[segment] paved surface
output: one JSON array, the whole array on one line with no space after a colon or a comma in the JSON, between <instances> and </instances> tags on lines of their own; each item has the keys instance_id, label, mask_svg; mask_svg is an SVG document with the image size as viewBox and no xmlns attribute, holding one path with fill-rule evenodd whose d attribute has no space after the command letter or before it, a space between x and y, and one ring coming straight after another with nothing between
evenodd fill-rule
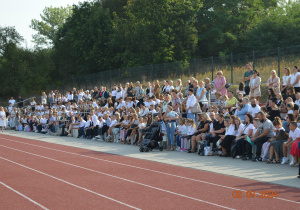
<instances>
[{"instance_id":1,"label":"paved surface","mask_svg":"<svg viewBox=\"0 0 300 210\"><path fill-rule=\"evenodd\" d=\"M183 152L169 151L165 151L161 152L157 150L147 153L140 153L137 146L126 145L80 139L68 137L61 137L32 133L9 131L5 131L4 134L41 141L80 148L104 152L135 158L153 161L173 165L185 167L217 173L266 182L291 187L300 188L300 179L296 177L298 172L298 167L291 167L288 165L259 163L250 161L235 160L235 159L215 156L213 157L200 157L195 154L188 154Z\"/></svg>"}]
</instances>

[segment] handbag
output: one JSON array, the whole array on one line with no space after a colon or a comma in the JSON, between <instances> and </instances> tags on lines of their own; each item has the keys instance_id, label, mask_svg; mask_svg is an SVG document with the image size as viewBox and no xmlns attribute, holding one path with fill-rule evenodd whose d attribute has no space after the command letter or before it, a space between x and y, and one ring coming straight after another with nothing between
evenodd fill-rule
<instances>
[{"instance_id":1,"label":"handbag","mask_svg":"<svg viewBox=\"0 0 300 210\"><path fill-rule=\"evenodd\" d=\"M191 108L191 112L195 114L196 113L201 113L202 112L200 106L198 102L196 102L194 106Z\"/></svg>"},{"instance_id":2,"label":"handbag","mask_svg":"<svg viewBox=\"0 0 300 210\"><path fill-rule=\"evenodd\" d=\"M230 86L230 83L226 83L225 87L227 90Z\"/></svg>"}]
</instances>

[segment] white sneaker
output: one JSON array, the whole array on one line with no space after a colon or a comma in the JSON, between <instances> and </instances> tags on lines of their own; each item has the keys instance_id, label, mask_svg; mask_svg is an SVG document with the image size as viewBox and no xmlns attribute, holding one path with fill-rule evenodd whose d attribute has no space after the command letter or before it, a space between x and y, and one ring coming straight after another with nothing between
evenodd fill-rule
<instances>
[{"instance_id":1,"label":"white sneaker","mask_svg":"<svg viewBox=\"0 0 300 210\"><path fill-rule=\"evenodd\" d=\"M70 134L66 135L69 137L72 135Z\"/></svg>"},{"instance_id":2,"label":"white sneaker","mask_svg":"<svg viewBox=\"0 0 300 210\"><path fill-rule=\"evenodd\" d=\"M264 158L263 157L262 162L267 162L268 159Z\"/></svg>"},{"instance_id":3,"label":"white sneaker","mask_svg":"<svg viewBox=\"0 0 300 210\"><path fill-rule=\"evenodd\" d=\"M120 143L120 140L117 140L116 143Z\"/></svg>"},{"instance_id":4,"label":"white sneaker","mask_svg":"<svg viewBox=\"0 0 300 210\"><path fill-rule=\"evenodd\" d=\"M96 140L96 139L95 137L90 140L94 141Z\"/></svg>"},{"instance_id":5,"label":"white sneaker","mask_svg":"<svg viewBox=\"0 0 300 210\"><path fill-rule=\"evenodd\" d=\"M35 133L38 133L38 130L36 130Z\"/></svg>"},{"instance_id":6,"label":"white sneaker","mask_svg":"<svg viewBox=\"0 0 300 210\"><path fill-rule=\"evenodd\" d=\"M293 157L289 165L292 166L293 166L295 161L294 162L294 158Z\"/></svg>"},{"instance_id":7,"label":"white sneaker","mask_svg":"<svg viewBox=\"0 0 300 210\"><path fill-rule=\"evenodd\" d=\"M285 164L288 163L289 159L287 157L283 157L282 160L281 164Z\"/></svg>"},{"instance_id":8,"label":"white sneaker","mask_svg":"<svg viewBox=\"0 0 300 210\"><path fill-rule=\"evenodd\" d=\"M99 135L95 136L95 138L102 138L100 137L102 136Z\"/></svg>"}]
</instances>

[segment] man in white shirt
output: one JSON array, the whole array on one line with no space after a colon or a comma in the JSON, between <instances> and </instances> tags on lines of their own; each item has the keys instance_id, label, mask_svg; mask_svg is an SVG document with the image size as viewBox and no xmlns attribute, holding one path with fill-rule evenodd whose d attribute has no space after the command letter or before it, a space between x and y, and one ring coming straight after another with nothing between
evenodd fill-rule
<instances>
[{"instance_id":1,"label":"man in white shirt","mask_svg":"<svg viewBox=\"0 0 300 210\"><path fill-rule=\"evenodd\" d=\"M193 88L189 88L188 93L188 99L186 105L187 117L188 119L192 119L195 120L195 113L194 115L191 111L191 108L194 107L194 106L196 102L196 97L194 96L194 92Z\"/></svg>"},{"instance_id":2,"label":"man in white shirt","mask_svg":"<svg viewBox=\"0 0 300 210\"><path fill-rule=\"evenodd\" d=\"M80 119L78 133L78 137L76 138L79 138L83 136L84 134L84 129L86 122L81 116Z\"/></svg>"},{"instance_id":3,"label":"man in white shirt","mask_svg":"<svg viewBox=\"0 0 300 210\"><path fill-rule=\"evenodd\" d=\"M257 103L256 99L252 99L251 102L251 106L249 106L248 111L248 113L252 115L253 118L256 118L258 113L260 112L261 108Z\"/></svg>"},{"instance_id":4,"label":"man in white shirt","mask_svg":"<svg viewBox=\"0 0 300 210\"><path fill-rule=\"evenodd\" d=\"M157 114L158 112L154 109L154 105L151 104L150 107L149 113L150 112L153 114Z\"/></svg>"},{"instance_id":5,"label":"man in white shirt","mask_svg":"<svg viewBox=\"0 0 300 210\"><path fill-rule=\"evenodd\" d=\"M16 102L13 98L12 96L11 99L10 98L9 103L13 104L12 105L13 107Z\"/></svg>"}]
</instances>

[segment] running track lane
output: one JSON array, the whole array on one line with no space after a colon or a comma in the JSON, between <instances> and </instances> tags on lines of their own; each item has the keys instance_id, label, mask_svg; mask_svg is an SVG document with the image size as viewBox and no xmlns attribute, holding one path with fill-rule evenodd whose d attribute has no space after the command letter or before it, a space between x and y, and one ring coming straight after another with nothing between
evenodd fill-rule
<instances>
[{"instance_id":1,"label":"running track lane","mask_svg":"<svg viewBox=\"0 0 300 210\"><path fill-rule=\"evenodd\" d=\"M192 197L194 197L234 208L246 208L244 207L255 203L256 206L267 207L273 206L277 208L286 205L296 205L295 208L299 207L299 204L275 199L244 199L240 200L232 197L232 193L234 189L230 189L222 187L206 184L208 183L198 183L194 181L177 177L173 177L168 175L162 175L155 172L143 170L122 165L115 164L101 160L105 154L105 158L113 156L113 158L119 158L119 162L125 159L136 160L141 162L136 159L117 156L104 153L101 153L100 160L93 159L74 154L88 153L93 151L78 149L77 153L69 154L60 151L48 150L51 148L57 148L57 145L18 138L13 138L23 142L22 144L14 141L8 141L7 136L5 141L2 137L0 143L9 147L18 149L19 151L6 148L5 150L12 150L8 153L13 153L18 152L19 154L12 155L15 156L31 155L26 153L22 154L21 151L25 151L51 158L82 166L96 171L100 171L136 181L151 185L160 188ZM192 175L197 174L197 179L209 176L211 182L214 180L222 180L221 184L230 183L229 187L237 187L241 190L241 186L249 188L245 190L270 190L275 191L276 186L280 198L280 193L290 194L289 199L296 200L298 199L294 199L300 195L294 194L300 190L290 188L290 189L274 185L270 185L249 180L241 179L233 177L195 170L155 163L148 161L142 161L145 168L154 168L158 165L162 165L168 173L176 174L177 171L185 171L185 175ZM64 151L77 150L76 148L61 146L59 144L59 148ZM48 147L49 149L28 145L28 141L32 144L43 145L43 147ZM205 204L199 203L199 207L205 208ZM82 169L89 174L90 170ZM35 156L32 161L34 161L38 158ZM190 202L185 200L180 202L184 202ZM92 157L96 154L94 151ZM182 200L179 196L177 199ZM286 191L290 191L290 193L286 193ZM47 163L48 165L54 163ZM165 203L163 202L166 209Z\"/></svg>"}]
</instances>

